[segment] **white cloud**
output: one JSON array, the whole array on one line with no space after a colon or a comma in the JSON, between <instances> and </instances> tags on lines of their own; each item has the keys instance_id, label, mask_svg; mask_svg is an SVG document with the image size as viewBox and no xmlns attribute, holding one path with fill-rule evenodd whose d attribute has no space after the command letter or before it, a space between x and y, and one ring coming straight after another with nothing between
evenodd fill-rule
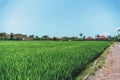
<instances>
[{"instance_id":1,"label":"white cloud","mask_svg":"<svg viewBox=\"0 0 120 80\"><path fill-rule=\"evenodd\" d=\"M115 29L118 31L120 31L120 27L119 27Z\"/></svg>"},{"instance_id":2,"label":"white cloud","mask_svg":"<svg viewBox=\"0 0 120 80\"><path fill-rule=\"evenodd\" d=\"M101 34L101 35L107 36L111 34L107 32L105 32Z\"/></svg>"}]
</instances>

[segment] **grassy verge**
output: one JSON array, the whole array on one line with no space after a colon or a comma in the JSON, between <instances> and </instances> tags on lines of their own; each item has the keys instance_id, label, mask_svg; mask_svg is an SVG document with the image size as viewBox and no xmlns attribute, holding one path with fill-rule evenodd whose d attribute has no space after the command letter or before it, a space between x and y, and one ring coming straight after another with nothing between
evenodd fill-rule
<instances>
[{"instance_id":1,"label":"grassy verge","mask_svg":"<svg viewBox=\"0 0 120 80\"><path fill-rule=\"evenodd\" d=\"M109 46L102 54L100 57L93 62L89 64L86 68L76 79L77 80L86 80L86 78L90 75L94 75L96 71L102 67L105 63L106 56L109 54ZM112 46L114 43L111 45Z\"/></svg>"}]
</instances>

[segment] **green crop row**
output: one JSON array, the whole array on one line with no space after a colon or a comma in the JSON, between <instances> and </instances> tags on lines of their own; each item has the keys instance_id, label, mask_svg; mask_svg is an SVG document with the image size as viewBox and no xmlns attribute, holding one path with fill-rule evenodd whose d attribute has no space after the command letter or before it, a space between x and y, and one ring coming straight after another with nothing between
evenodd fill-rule
<instances>
[{"instance_id":1,"label":"green crop row","mask_svg":"<svg viewBox=\"0 0 120 80\"><path fill-rule=\"evenodd\" d=\"M95 42L91 41L75 42L70 41L68 42L64 42L58 41L60 42L48 41L38 42L33 41L27 42L28 41L15 42L9 41L7 42L0 42L0 80L71 80L79 74L89 63L93 61L98 57L99 57L106 47L107 47L112 43L108 42Z\"/></svg>"}]
</instances>

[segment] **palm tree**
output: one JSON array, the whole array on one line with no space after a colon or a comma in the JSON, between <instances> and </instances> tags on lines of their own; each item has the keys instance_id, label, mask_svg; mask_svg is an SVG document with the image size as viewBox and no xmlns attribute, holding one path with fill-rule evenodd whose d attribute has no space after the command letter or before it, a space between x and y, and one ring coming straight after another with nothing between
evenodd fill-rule
<instances>
[{"instance_id":1,"label":"palm tree","mask_svg":"<svg viewBox=\"0 0 120 80\"><path fill-rule=\"evenodd\" d=\"M82 38L83 34L84 33L80 33L80 38Z\"/></svg>"},{"instance_id":2,"label":"palm tree","mask_svg":"<svg viewBox=\"0 0 120 80\"><path fill-rule=\"evenodd\" d=\"M85 40L86 36L83 36L83 40Z\"/></svg>"},{"instance_id":3,"label":"palm tree","mask_svg":"<svg viewBox=\"0 0 120 80\"><path fill-rule=\"evenodd\" d=\"M120 28L117 29L118 34L117 38L119 42L120 40Z\"/></svg>"},{"instance_id":4,"label":"palm tree","mask_svg":"<svg viewBox=\"0 0 120 80\"><path fill-rule=\"evenodd\" d=\"M101 36L99 35L98 33L96 36L97 38Z\"/></svg>"},{"instance_id":5,"label":"palm tree","mask_svg":"<svg viewBox=\"0 0 120 80\"><path fill-rule=\"evenodd\" d=\"M120 32L120 28L119 29L118 27L117 32Z\"/></svg>"}]
</instances>

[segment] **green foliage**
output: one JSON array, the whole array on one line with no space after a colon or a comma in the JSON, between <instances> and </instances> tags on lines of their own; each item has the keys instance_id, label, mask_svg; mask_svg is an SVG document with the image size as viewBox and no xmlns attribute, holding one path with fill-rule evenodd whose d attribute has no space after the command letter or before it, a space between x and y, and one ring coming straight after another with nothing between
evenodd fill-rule
<instances>
[{"instance_id":1,"label":"green foliage","mask_svg":"<svg viewBox=\"0 0 120 80\"><path fill-rule=\"evenodd\" d=\"M83 33L80 33L80 37L84 36L83 35Z\"/></svg>"},{"instance_id":2,"label":"green foliage","mask_svg":"<svg viewBox=\"0 0 120 80\"><path fill-rule=\"evenodd\" d=\"M14 34L12 33L10 33L10 40L13 40L14 38Z\"/></svg>"},{"instance_id":3,"label":"green foliage","mask_svg":"<svg viewBox=\"0 0 120 80\"><path fill-rule=\"evenodd\" d=\"M29 38L34 38L34 35L29 35Z\"/></svg>"},{"instance_id":4,"label":"green foliage","mask_svg":"<svg viewBox=\"0 0 120 80\"><path fill-rule=\"evenodd\" d=\"M50 37L47 35L43 35L41 38L41 40L50 40Z\"/></svg>"},{"instance_id":5,"label":"green foliage","mask_svg":"<svg viewBox=\"0 0 120 80\"><path fill-rule=\"evenodd\" d=\"M73 41L68 42L66 41L62 42L62 41L57 42L53 41L41 41L43 42L34 41L26 42L28 41L22 42L18 42L12 41L14 42L7 41L9 42L0 42L0 80L71 80L85 68L87 64L88 64L98 57L102 53L104 49L110 45L110 42L91 42L86 42L88 41L80 42L76 41L72 42Z\"/></svg>"}]
</instances>

